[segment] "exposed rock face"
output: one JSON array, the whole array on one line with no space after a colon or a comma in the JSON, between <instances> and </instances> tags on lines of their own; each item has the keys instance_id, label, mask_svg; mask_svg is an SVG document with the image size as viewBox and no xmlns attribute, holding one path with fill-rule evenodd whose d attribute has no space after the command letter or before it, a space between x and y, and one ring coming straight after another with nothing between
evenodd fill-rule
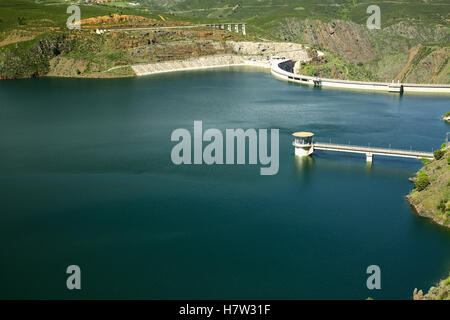
<instances>
[{"instance_id":1,"label":"exposed rock face","mask_svg":"<svg viewBox=\"0 0 450 320\"><path fill-rule=\"evenodd\" d=\"M132 68L137 75L143 75L155 73L171 71L175 70L198 69L222 66L245 65L263 66L270 69L270 64L264 61L250 61L245 57L234 55L226 55L222 56L216 55L214 56L207 56L183 60L173 61L168 61L156 63L133 65Z\"/></svg>"},{"instance_id":2,"label":"exposed rock face","mask_svg":"<svg viewBox=\"0 0 450 320\"><path fill-rule=\"evenodd\" d=\"M156 62L189 58L192 57L206 56L220 54L229 54L233 53L232 49L223 42L216 42L207 40L205 41L198 41L194 42L188 41L179 41L161 44L157 43L155 45L139 47L128 51L128 55L134 60L145 62Z\"/></svg>"},{"instance_id":3,"label":"exposed rock face","mask_svg":"<svg viewBox=\"0 0 450 320\"><path fill-rule=\"evenodd\" d=\"M28 77L36 77L44 75L49 71L51 59L63 53L70 52L73 48L73 41L64 35L53 35L39 41L30 48L29 49L25 49L16 44L15 47L8 51L4 52L0 58L0 76L4 79L8 79Z\"/></svg>"},{"instance_id":4,"label":"exposed rock face","mask_svg":"<svg viewBox=\"0 0 450 320\"><path fill-rule=\"evenodd\" d=\"M360 25L352 22L341 21L323 22L319 20L300 20L296 18L285 18L276 31L276 35L290 41L299 41L330 50L352 62L368 62L376 57L375 51L372 47L368 37L368 30Z\"/></svg>"},{"instance_id":5,"label":"exposed rock face","mask_svg":"<svg viewBox=\"0 0 450 320\"><path fill-rule=\"evenodd\" d=\"M273 42L244 42L228 41L225 43L232 48L233 52L237 54L252 55L258 55L263 56L269 58L272 56L278 56L280 55L286 57L286 59L304 60L309 60L310 58L305 47L303 45L295 43Z\"/></svg>"},{"instance_id":6,"label":"exposed rock face","mask_svg":"<svg viewBox=\"0 0 450 320\"><path fill-rule=\"evenodd\" d=\"M310 59L306 50L302 45L293 43L257 42L247 42L225 41L198 40L194 43L187 41L179 41L161 44L157 43L155 45L139 47L127 53L135 58L140 57L147 59L147 62L183 59L190 57L209 56L214 55L233 54L249 56L258 56L267 59L273 56L280 55L284 56L288 59L292 59L305 61Z\"/></svg>"},{"instance_id":7,"label":"exposed rock face","mask_svg":"<svg viewBox=\"0 0 450 320\"><path fill-rule=\"evenodd\" d=\"M277 27L273 28L272 34L283 39L308 44L330 51L361 69L357 74L371 74L374 81L388 81L392 80L411 83L450 83L450 75L447 71L449 67L449 46L427 45L431 43L448 42L450 35L450 29L443 25L434 25L412 21L403 21L379 30L368 30L365 26L350 22L337 20L329 22L324 22L317 20L302 20L291 16L280 21ZM323 76L334 78L340 73L335 71L335 66L331 66L327 69L323 69Z\"/></svg>"},{"instance_id":8,"label":"exposed rock face","mask_svg":"<svg viewBox=\"0 0 450 320\"><path fill-rule=\"evenodd\" d=\"M425 47L420 45L413 48L409 51L407 64L405 64L403 68L395 78L401 82L418 83L425 83L429 82L434 83L450 83L450 73L447 71L450 65L449 59L450 55L450 47L437 48L431 47Z\"/></svg>"},{"instance_id":9,"label":"exposed rock face","mask_svg":"<svg viewBox=\"0 0 450 320\"><path fill-rule=\"evenodd\" d=\"M81 20L81 25L97 25L111 23L122 23L127 22L140 23L145 22L150 23L154 22L155 24L156 20L140 16L128 15L114 14L112 15L100 16Z\"/></svg>"}]
</instances>

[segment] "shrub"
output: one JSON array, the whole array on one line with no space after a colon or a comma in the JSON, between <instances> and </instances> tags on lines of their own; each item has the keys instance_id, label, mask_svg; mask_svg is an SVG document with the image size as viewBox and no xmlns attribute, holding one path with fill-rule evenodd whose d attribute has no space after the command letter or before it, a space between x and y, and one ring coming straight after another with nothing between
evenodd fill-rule
<instances>
[{"instance_id":1,"label":"shrub","mask_svg":"<svg viewBox=\"0 0 450 320\"><path fill-rule=\"evenodd\" d=\"M430 180L428 176L423 172L420 172L415 183L415 187L418 191L422 191L423 190L430 184Z\"/></svg>"},{"instance_id":2,"label":"shrub","mask_svg":"<svg viewBox=\"0 0 450 320\"><path fill-rule=\"evenodd\" d=\"M424 166L425 166L431 162L426 158L422 158L421 161L423 165Z\"/></svg>"},{"instance_id":3,"label":"shrub","mask_svg":"<svg viewBox=\"0 0 450 320\"><path fill-rule=\"evenodd\" d=\"M447 160L447 164L450 165L450 157L448 157Z\"/></svg>"},{"instance_id":4,"label":"shrub","mask_svg":"<svg viewBox=\"0 0 450 320\"><path fill-rule=\"evenodd\" d=\"M450 275L448 278L444 280L444 285L448 285L446 286L450 285Z\"/></svg>"},{"instance_id":5,"label":"shrub","mask_svg":"<svg viewBox=\"0 0 450 320\"><path fill-rule=\"evenodd\" d=\"M443 199L443 201L442 199L438 205L437 204L437 209L440 211L445 212L446 210L446 206L447 200Z\"/></svg>"},{"instance_id":6,"label":"shrub","mask_svg":"<svg viewBox=\"0 0 450 320\"><path fill-rule=\"evenodd\" d=\"M438 160L439 160L444 156L445 152L445 151L440 149L433 152L433 154L435 159Z\"/></svg>"}]
</instances>

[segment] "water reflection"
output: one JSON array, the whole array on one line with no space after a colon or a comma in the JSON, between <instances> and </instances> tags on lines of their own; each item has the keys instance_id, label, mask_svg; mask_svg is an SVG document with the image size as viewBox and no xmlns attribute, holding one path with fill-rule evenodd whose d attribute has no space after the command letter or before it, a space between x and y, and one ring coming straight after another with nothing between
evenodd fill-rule
<instances>
[{"instance_id":1,"label":"water reflection","mask_svg":"<svg viewBox=\"0 0 450 320\"><path fill-rule=\"evenodd\" d=\"M302 157L295 156L294 159L294 165L297 178L298 177L304 178L308 176L311 173L314 166L315 160L312 156L308 156Z\"/></svg>"}]
</instances>

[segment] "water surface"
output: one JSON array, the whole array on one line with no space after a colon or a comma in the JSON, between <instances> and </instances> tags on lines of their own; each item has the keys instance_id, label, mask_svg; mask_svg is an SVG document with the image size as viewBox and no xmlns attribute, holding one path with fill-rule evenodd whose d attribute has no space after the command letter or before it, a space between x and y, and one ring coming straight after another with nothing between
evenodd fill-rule
<instances>
[{"instance_id":1,"label":"water surface","mask_svg":"<svg viewBox=\"0 0 450 320\"><path fill-rule=\"evenodd\" d=\"M318 152L310 160L298 161L294 157L290 134L298 130L315 132L317 140L356 144L430 151L439 147L450 127L438 118L447 111L449 99L441 96L399 95L310 88L277 80L266 73L232 69L178 73L140 78L106 80L48 79L3 81L0 87L0 298L50 298L249 299L315 299L410 298L415 287L426 289L450 271L450 232L414 214L404 197L413 187L408 180L421 165L419 161L376 157L371 168L367 168L364 156ZM280 170L276 176L260 176L257 165L235 166L176 166L171 163L171 132L177 128L193 129L193 120L202 120L204 128L280 128ZM376 292L366 289L366 267L373 264L380 265L382 273L382 289ZM66 266L78 264L82 271L82 291L66 290Z\"/></svg>"}]
</instances>

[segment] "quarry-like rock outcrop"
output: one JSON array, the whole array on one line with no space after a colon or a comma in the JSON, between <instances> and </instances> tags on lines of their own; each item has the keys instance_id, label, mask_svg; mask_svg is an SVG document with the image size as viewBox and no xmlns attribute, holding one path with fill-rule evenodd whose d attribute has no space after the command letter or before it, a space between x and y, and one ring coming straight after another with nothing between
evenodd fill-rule
<instances>
[{"instance_id":1,"label":"quarry-like rock outcrop","mask_svg":"<svg viewBox=\"0 0 450 320\"><path fill-rule=\"evenodd\" d=\"M285 42L245 42L227 41L226 44L232 48L233 52L237 54L250 55L258 55L270 58L272 56L283 56L287 59L302 60L308 60L309 58L306 48L302 44Z\"/></svg>"}]
</instances>

